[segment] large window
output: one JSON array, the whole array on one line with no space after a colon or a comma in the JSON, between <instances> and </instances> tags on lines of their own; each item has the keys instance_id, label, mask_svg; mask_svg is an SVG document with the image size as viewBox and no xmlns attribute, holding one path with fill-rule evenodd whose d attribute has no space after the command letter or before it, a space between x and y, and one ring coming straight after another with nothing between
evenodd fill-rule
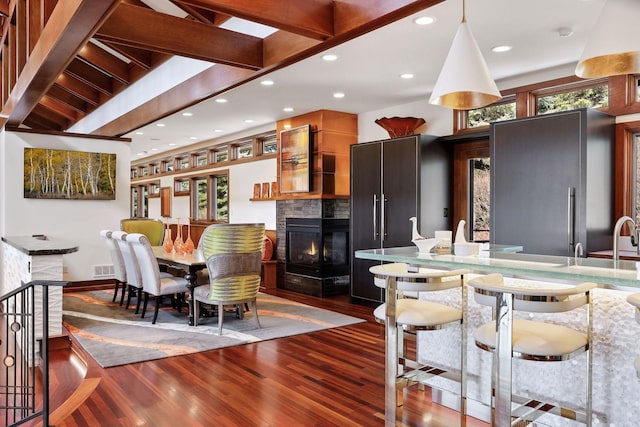
<instances>
[{"instance_id":1,"label":"large window","mask_svg":"<svg viewBox=\"0 0 640 427\"><path fill-rule=\"evenodd\" d=\"M507 120L516 118L516 103L515 100L510 102L506 102L477 109L472 109L467 112L467 128L476 128L489 125L492 122Z\"/></svg>"},{"instance_id":2,"label":"large window","mask_svg":"<svg viewBox=\"0 0 640 427\"><path fill-rule=\"evenodd\" d=\"M479 140L472 142L454 145L454 226L461 220L465 220L467 227L466 234L469 240L480 242L490 241L490 171L489 144L488 140Z\"/></svg>"},{"instance_id":3,"label":"large window","mask_svg":"<svg viewBox=\"0 0 640 427\"><path fill-rule=\"evenodd\" d=\"M191 178L191 188L192 216L194 220L228 222L229 218L229 194L228 171L219 171L210 175Z\"/></svg>"},{"instance_id":4,"label":"large window","mask_svg":"<svg viewBox=\"0 0 640 427\"><path fill-rule=\"evenodd\" d=\"M478 242L486 242L490 240L490 160L487 156L482 158L474 158L469 160L470 170L470 197L472 201L470 204L471 211L470 212L472 240Z\"/></svg>"},{"instance_id":5,"label":"large window","mask_svg":"<svg viewBox=\"0 0 640 427\"><path fill-rule=\"evenodd\" d=\"M131 217L148 217L149 212L148 207L149 192L147 184L140 184L142 185L131 186L131 192L130 207Z\"/></svg>"}]
</instances>

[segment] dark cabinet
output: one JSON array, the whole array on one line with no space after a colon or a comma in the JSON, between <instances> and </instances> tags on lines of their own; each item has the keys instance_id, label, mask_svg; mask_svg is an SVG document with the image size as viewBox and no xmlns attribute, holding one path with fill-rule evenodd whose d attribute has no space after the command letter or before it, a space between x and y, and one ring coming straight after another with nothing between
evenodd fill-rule
<instances>
[{"instance_id":1,"label":"dark cabinet","mask_svg":"<svg viewBox=\"0 0 640 427\"><path fill-rule=\"evenodd\" d=\"M594 110L580 109L571 111L494 123L490 131L491 169L491 242L497 244L522 245L525 253L572 256L577 244L581 243L585 253L610 248L613 223L613 158L614 122L612 117Z\"/></svg>"},{"instance_id":2,"label":"dark cabinet","mask_svg":"<svg viewBox=\"0 0 640 427\"><path fill-rule=\"evenodd\" d=\"M384 292L379 288L375 287L369 269L375 262L353 258L353 250L406 246L411 246L411 225L409 218L414 216L420 219L421 233L433 235L433 230L449 228L448 217L443 216L449 205L449 151L434 138L423 135L411 136L351 145L350 234L352 253L350 277L351 281L351 296L354 301L382 302ZM425 193L433 195L428 206L423 210L422 198ZM426 209L430 214L421 219L421 212ZM430 179L426 183L421 177Z\"/></svg>"}]
</instances>

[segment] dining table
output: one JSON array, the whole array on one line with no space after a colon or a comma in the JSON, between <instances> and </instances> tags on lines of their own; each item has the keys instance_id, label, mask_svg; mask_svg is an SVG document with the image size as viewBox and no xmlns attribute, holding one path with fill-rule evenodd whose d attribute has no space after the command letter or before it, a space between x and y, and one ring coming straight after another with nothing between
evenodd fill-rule
<instances>
[{"instance_id":1,"label":"dining table","mask_svg":"<svg viewBox=\"0 0 640 427\"><path fill-rule=\"evenodd\" d=\"M153 246L152 250L159 264L169 266L183 270L185 273L185 279L187 279L188 299L187 297L188 307L188 325L194 326L194 306L193 291L197 284L197 272L206 268L206 259L202 251L197 249L190 253L166 252L163 246Z\"/></svg>"}]
</instances>

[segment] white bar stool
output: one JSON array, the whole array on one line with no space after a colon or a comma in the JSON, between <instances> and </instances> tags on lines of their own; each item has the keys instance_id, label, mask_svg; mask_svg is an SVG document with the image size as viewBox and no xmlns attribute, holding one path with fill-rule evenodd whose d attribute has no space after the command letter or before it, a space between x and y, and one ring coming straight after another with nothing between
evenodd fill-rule
<instances>
[{"instance_id":1,"label":"white bar stool","mask_svg":"<svg viewBox=\"0 0 640 427\"><path fill-rule=\"evenodd\" d=\"M468 285L475 289L474 298L480 304L489 306L495 309L495 320L479 327L474 332L474 337L477 347L493 353L493 368L492 385L495 402L492 409L492 426L500 427L529 424L547 412L583 422L591 426L592 364L592 302L590 291L597 286L593 283L583 283L575 286L541 287L527 287L505 284L501 274L490 274L469 280ZM585 414L567 408L561 408L548 404L512 395L512 358L547 362L568 360L585 352L587 353L586 368L587 382ZM522 311L530 313L559 313L576 309L587 305L586 331L583 333L567 327L547 322L517 318L513 320L513 311ZM519 403L520 406L512 410L512 402Z\"/></svg>"},{"instance_id":2,"label":"white bar stool","mask_svg":"<svg viewBox=\"0 0 640 427\"><path fill-rule=\"evenodd\" d=\"M409 272L407 263L393 263L371 267L370 271L374 276L374 284L386 290L386 302L374 309L374 316L377 321L386 325L385 400L385 417L386 425L395 425L397 407L403 405L403 391L406 386L420 382L426 378L444 373L444 371L430 366L424 366L406 357L406 348L404 338L405 333L414 335L418 331L436 330L461 325L461 350L460 407L461 425L465 425L466 401L466 323L465 319L467 296L464 276L468 271L464 270L417 272ZM420 293L446 290L460 287L461 293L461 303L459 308L431 302L419 298ZM416 293L416 297L407 297L404 293Z\"/></svg>"},{"instance_id":3,"label":"white bar stool","mask_svg":"<svg viewBox=\"0 0 640 427\"><path fill-rule=\"evenodd\" d=\"M635 307L635 317L637 322L640 323L640 293L635 293L627 296L627 302L628 302ZM636 359L634 364L638 378L640 378L640 357L636 358Z\"/></svg>"}]
</instances>

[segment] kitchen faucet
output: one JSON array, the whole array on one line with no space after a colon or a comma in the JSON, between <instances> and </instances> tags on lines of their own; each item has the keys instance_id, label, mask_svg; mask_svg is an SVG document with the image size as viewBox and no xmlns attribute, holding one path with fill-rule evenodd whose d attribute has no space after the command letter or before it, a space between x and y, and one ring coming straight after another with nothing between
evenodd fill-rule
<instances>
[{"instance_id":1,"label":"kitchen faucet","mask_svg":"<svg viewBox=\"0 0 640 427\"><path fill-rule=\"evenodd\" d=\"M629 222L629 229L631 244L640 250L638 247L637 231L637 227L635 221L631 217L627 216L623 216L619 218L614 227L613 240L613 260L618 262L619 258L619 240L621 232L622 226L627 222Z\"/></svg>"}]
</instances>

